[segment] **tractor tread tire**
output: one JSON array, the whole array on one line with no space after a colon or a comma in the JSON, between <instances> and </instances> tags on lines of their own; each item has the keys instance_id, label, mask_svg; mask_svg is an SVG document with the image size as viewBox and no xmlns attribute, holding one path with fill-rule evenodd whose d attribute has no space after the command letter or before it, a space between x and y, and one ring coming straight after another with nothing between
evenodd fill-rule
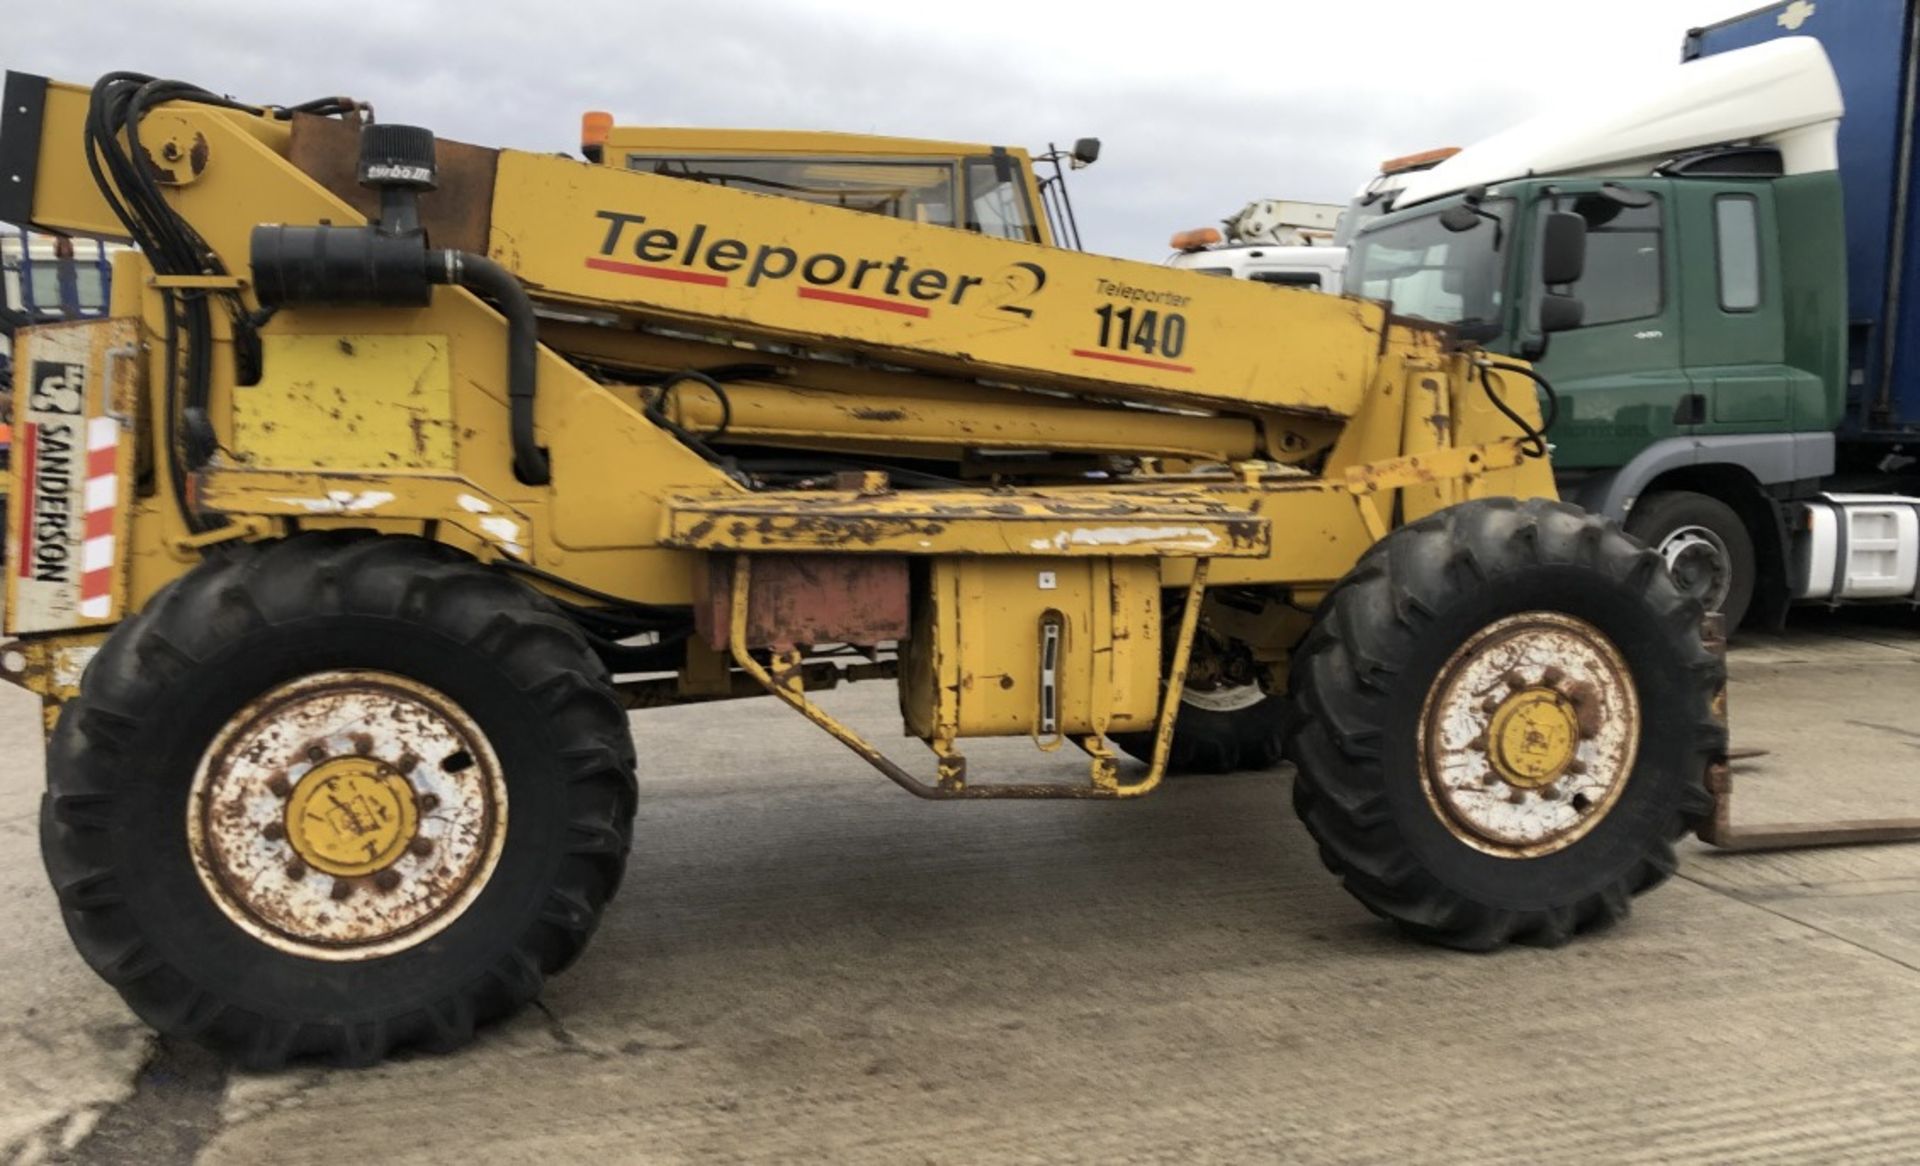
<instances>
[{"instance_id":1,"label":"tractor tread tire","mask_svg":"<svg viewBox=\"0 0 1920 1166\"><path fill-rule=\"evenodd\" d=\"M1724 680L1724 667L1700 642L1700 605L1675 588L1656 555L1625 536L1615 524L1554 500L1501 498L1456 505L1398 530L1371 548L1327 597L1292 663L1291 691L1300 709L1287 748L1295 767L1293 806L1318 845L1321 860L1369 910L1422 940L1480 952L1511 943L1558 945L1580 932L1607 927L1628 915L1632 896L1662 883L1675 869L1674 843L1695 828L1711 808L1703 777L1710 760L1725 749L1725 730L1711 713L1714 694ZM1645 594L1647 643L1671 642L1676 705L1659 741L1642 740L1631 777L1647 787L1655 828L1628 843L1628 860L1613 862L1566 901L1501 903L1471 891L1411 842L1412 814L1435 816L1423 801L1411 812L1388 786L1395 778L1419 787L1418 773L1402 774L1393 758L1418 721L1403 712L1434 678L1411 674L1417 647L1452 610L1542 567L1577 568L1624 594ZM1490 859L1516 863L1509 878L1527 880L1523 866L1546 860ZM1641 683L1640 665L1630 647L1618 644ZM1585 839L1552 858L1573 855Z\"/></svg>"},{"instance_id":2,"label":"tractor tread tire","mask_svg":"<svg viewBox=\"0 0 1920 1166\"><path fill-rule=\"evenodd\" d=\"M296 1057L365 1066L407 1046L442 1052L468 1043L478 1027L523 1007L580 954L622 876L636 799L635 756L625 714L605 670L575 626L540 594L448 547L412 538L329 531L217 549L115 630L84 673L80 695L66 705L50 742L41 820L42 852L70 934L82 957L160 1034L192 1039L253 1068L274 1068ZM439 953L442 936L402 953L430 961L431 998L362 1015L236 1003L239 970L184 967L163 955L159 935L177 921L135 907L126 846L162 847L123 803L144 796L139 785L184 784L190 773L150 772L153 742L166 739L170 691L218 678L223 662L242 650L267 651L304 625L327 618L364 620L408 629L496 669L527 715L546 725L553 759L535 779L560 784L549 812L566 826L538 842L541 868L551 871L542 907L505 910L503 934L491 939L474 920L475 941L494 955L462 967ZM313 965L255 942L261 952L286 964ZM397 956L343 966L359 969Z\"/></svg>"}]
</instances>

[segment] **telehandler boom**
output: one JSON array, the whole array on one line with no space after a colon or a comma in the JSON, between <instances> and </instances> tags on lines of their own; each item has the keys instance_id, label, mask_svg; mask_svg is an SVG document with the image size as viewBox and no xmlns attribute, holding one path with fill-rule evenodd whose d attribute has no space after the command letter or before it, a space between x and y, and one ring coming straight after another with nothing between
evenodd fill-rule
<instances>
[{"instance_id":1,"label":"telehandler boom","mask_svg":"<svg viewBox=\"0 0 1920 1166\"><path fill-rule=\"evenodd\" d=\"M1605 521L1555 501L1531 372L1375 303L1232 281L547 156L443 142L336 98L290 107L243 105L182 84L116 72L88 89L10 73L0 134L0 218L38 229L120 239L109 319L21 331L18 444L8 525L5 675L43 697L49 737L42 849L76 947L148 1023L266 1066L307 1054L365 1063L401 1046L456 1047L578 956L621 877L637 792L628 708L765 693L785 702L919 796L1137 797L1177 770L1297 765L1294 801L1328 865L1367 908L1423 938L1463 948L1550 942L1613 920L1673 869L1673 844L1707 808L1703 775L1725 746L1711 706L1724 673L1659 560ZM811 691L863 678L897 678L905 732L932 748L930 773L822 712ZM994 735L1086 754L1084 783L1002 781L969 772L961 742ZM1552 283L1578 278L1580 224L1548 217Z\"/></svg>"}]
</instances>

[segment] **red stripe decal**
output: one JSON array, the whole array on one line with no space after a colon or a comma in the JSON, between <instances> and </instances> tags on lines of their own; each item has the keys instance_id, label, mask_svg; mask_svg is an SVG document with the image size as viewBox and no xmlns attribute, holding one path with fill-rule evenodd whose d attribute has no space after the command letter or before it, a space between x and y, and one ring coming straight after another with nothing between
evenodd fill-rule
<instances>
[{"instance_id":1,"label":"red stripe decal","mask_svg":"<svg viewBox=\"0 0 1920 1166\"><path fill-rule=\"evenodd\" d=\"M111 536L114 532L114 512L111 508L87 512L84 521L84 538L89 540L101 537Z\"/></svg>"},{"instance_id":2,"label":"red stripe decal","mask_svg":"<svg viewBox=\"0 0 1920 1166\"><path fill-rule=\"evenodd\" d=\"M727 287L729 280L723 275L699 272L590 257L585 260L586 266L593 269L649 278L711 286Z\"/></svg>"},{"instance_id":3,"label":"red stripe decal","mask_svg":"<svg viewBox=\"0 0 1920 1166\"><path fill-rule=\"evenodd\" d=\"M112 582L112 568L108 567L95 571L84 573L81 582L81 594L83 599L105 596L110 594Z\"/></svg>"},{"instance_id":4,"label":"red stripe decal","mask_svg":"<svg viewBox=\"0 0 1920 1166\"><path fill-rule=\"evenodd\" d=\"M30 578L30 565L33 559L31 540L36 484L37 424L28 423L19 427L20 440L18 446L22 482L20 535L19 540L19 574L21 578Z\"/></svg>"},{"instance_id":5,"label":"red stripe decal","mask_svg":"<svg viewBox=\"0 0 1920 1166\"><path fill-rule=\"evenodd\" d=\"M796 289L799 297L879 310L923 318L930 316L930 310L923 306L812 287L802 287Z\"/></svg>"},{"instance_id":6,"label":"red stripe decal","mask_svg":"<svg viewBox=\"0 0 1920 1166\"><path fill-rule=\"evenodd\" d=\"M108 447L89 451L87 465L87 477L91 479L112 476L117 472L117 448Z\"/></svg>"},{"instance_id":7,"label":"red stripe decal","mask_svg":"<svg viewBox=\"0 0 1920 1166\"><path fill-rule=\"evenodd\" d=\"M1178 372L1194 372L1194 367L1180 364L1112 353L1080 349L1073 349L1072 354L1076 356Z\"/></svg>"}]
</instances>

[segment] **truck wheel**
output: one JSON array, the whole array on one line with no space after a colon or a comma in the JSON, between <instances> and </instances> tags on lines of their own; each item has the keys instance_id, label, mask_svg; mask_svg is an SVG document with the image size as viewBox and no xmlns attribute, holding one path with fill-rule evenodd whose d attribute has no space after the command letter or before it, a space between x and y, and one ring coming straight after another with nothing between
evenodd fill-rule
<instances>
[{"instance_id":1,"label":"truck wheel","mask_svg":"<svg viewBox=\"0 0 1920 1166\"><path fill-rule=\"evenodd\" d=\"M1726 736L1710 713L1723 668L1701 645L1702 610L1659 567L1659 559L1603 519L1555 501L1491 499L1465 503L1400 529L1369 550L1324 602L1293 666L1291 684L1301 714L1288 751L1296 766L1295 805L1329 867L1367 908L1425 940L1480 951L1512 941L1552 944L1626 916L1631 896L1664 881L1676 866L1673 845L1709 809L1703 774Z\"/></svg>"},{"instance_id":2,"label":"truck wheel","mask_svg":"<svg viewBox=\"0 0 1920 1166\"><path fill-rule=\"evenodd\" d=\"M71 936L84 959L160 1033L193 1039L260 1068L307 1056L363 1065L407 1045L447 1050L469 1041L476 1026L520 1008L582 950L623 871L634 804L634 757L625 716L603 668L575 627L539 594L447 548L411 539L328 532L224 550L173 584L107 639L50 740L42 825L43 854Z\"/></svg>"},{"instance_id":3,"label":"truck wheel","mask_svg":"<svg viewBox=\"0 0 1920 1166\"><path fill-rule=\"evenodd\" d=\"M1626 518L1626 530L1659 553L1683 591L1699 600L1706 610L1722 612L1729 630L1739 627L1750 605L1755 587L1756 558L1751 536L1738 514L1719 499L1688 491L1657 492L1640 499Z\"/></svg>"}]
</instances>

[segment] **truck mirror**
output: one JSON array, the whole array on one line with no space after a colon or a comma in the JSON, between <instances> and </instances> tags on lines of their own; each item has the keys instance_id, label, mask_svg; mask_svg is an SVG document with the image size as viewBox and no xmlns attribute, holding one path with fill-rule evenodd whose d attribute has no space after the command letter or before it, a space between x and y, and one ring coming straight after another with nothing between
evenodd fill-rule
<instances>
[{"instance_id":1,"label":"truck mirror","mask_svg":"<svg viewBox=\"0 0 1920 1166\"><path fill-rule=\"evenodd\" d=\"M1583 273L1586 253L1586 221L1579 215L1571 212L1551 211L1544 216L1543 222L1540 264L1541 281L1549 287L1571 284L1578 281Z\"/></svg>"},{"instance_id":2,"label":"truck mirror","mask_svg":"<svg viewBox=\"0 0 1920 1166\"><path fill-rule=\"evenodd\" d=\"M1478 214L1468 205L1456 205L1442 212L1438 220L1440 225L1449 232L1458 233L1469 231L1478 226L1480 219Z\"/></svg>"},{"instance_id":3,"label":"truck mirror","mask_svg":"<svg viewBox=\"0 0 1920 1166\"><path fill-rule=\"evenodd\" d=\"M1097 161L1100 155L1101 143L1100 139L1093 137L1085 137L1076 140L1072 149L1072 157L1075 162L1084 167Z\"/></svg>"},{"instance_id":4,"label":"truck mirror","mask_svg":"<svg viewBox=\"0 0 1920 1166\"><path fill-rule=\"evenodd\" d=\"M1581 300L1572 296L1549 292L1542 295L1540 303L1539 328L1544 335L1580 327L1584 316L1584 306Z\"/></svg>"}]
</instances>

